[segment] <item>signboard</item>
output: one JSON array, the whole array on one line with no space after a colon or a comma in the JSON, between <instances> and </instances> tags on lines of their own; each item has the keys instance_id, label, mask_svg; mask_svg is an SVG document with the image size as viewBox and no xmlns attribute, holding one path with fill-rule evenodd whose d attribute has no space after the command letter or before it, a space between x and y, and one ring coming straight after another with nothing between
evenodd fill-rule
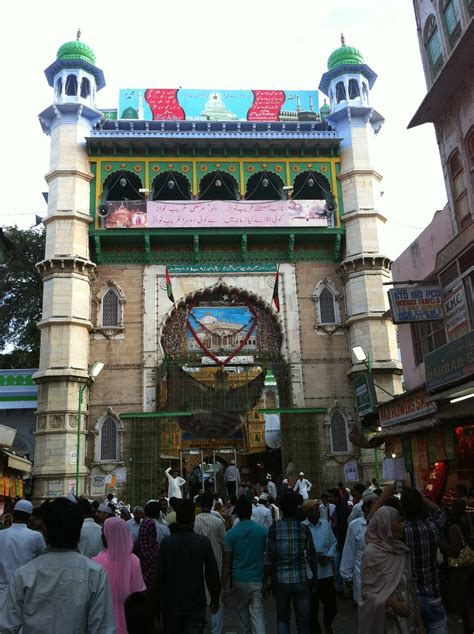
<instances>
[{"instance_id":1,"label":"signboard","mask_svg":"<svg viewBox=\"0 0 474 634\"><path fill-rule=\"evenodd\" d=\"M359 480L357 463L354 459L345 463L343 467L345 480L347 482L355 482Z\"/></svg>"},{"instance_id":2,"label":"signboard","mask_svg":"<svg viewBox=\"0 0 474 634\"><path fill-rule=\"evenodd\" d=\"M469 329L469 323L468 310L464 287L462 281L444 296L444 307L446 318L446 328L449 341L452 341L465 334Z\"/></svg>"},{"instance_id":3,"label":"signboard","mask_svg":"<svg viewBox=\"0 0 474 634\"><path fill-rule=\"evenodd\" d=\"M401 423L432 414L437 410L434 404L427 402L427 392L423 389L411 394L403 395L385 403L380 404L378 409L380 427L389 427L396 424Z\"/></svg>"},{"instance_id":4,"label":"signboard","mask_svg":"<svg viewBox=\"0 0 474 634\"><path fill-rule=\"evenodd\" d=\"M355 397L358 416L363 417L375 411L377 407L377 399L373 379L370 373L366 373L360 376L359 376L353 380L353 386Z\"/></svg>"},{"instance_id":5,"label":"signboard","mask_svg":"<svg viewBox=\"0 0 474 634\"><path fill-rule=\"evenodd\" d=\"M424 321L443 320L443 310L441 289L437 286L422 286L397 287L388 291L388 295L392 314L392 321L397 324Z\"/></svg>"},{"instance_id":6,"label":"signboard","mask_svg":"<svg viewBox=\"0 0 474 634\"><path fill-rule=\"evenodd\" d=\"M443 386L460 380L474 374L474 329L454 341L449 343L426 355L425 360L426 383L428 391L433 391Z\"/></svg>"},{"instance_id":7,"label":"signboard","mask_svg":"<svg viewBox=\"0 0 474 634\"><path fill-rule=\"evenodd\" d=\"M63 484L61 480L57 480L55 481L48 481L48 497L59 497L63 495Z\"/></svg>"},{"instance_id":8,"label":"signboard","mask_svg":"<svg viewBox=\"0 0 474 634\"><path fill-rule=\"evenodd\" d=\"M98 496L105 496L105 480L106 476L102 474L91 475L91 497Z\"/></svg>"},{"instance_id":9,"label":"signboard","mask_svg":"<svg viewBox=\"0 0 474 634\"><path fill-rule=\"evenodd\" d=\"M118 118L123 119L156 120L224 121L314 121L320 119L318 95L318 91L270 90L235 90L138 88L140 89L121 89L119 93L119 101Z\"/></svg>"},{"instance_id":10,"label":"signboard","mask_svg":"<svg viewBox=\"0 0 474 634\"><path fill-rule=\"evenodd\" d=\"M241 201L127 201L110 201L106 203L108 214L105 220L105 226L110 229L125 228L135 229L146 228L190 228L221 227L242 227L246 228L259 227L327 227L326 200L280 200L255 202Z\"/></svg>"}]
</instances>

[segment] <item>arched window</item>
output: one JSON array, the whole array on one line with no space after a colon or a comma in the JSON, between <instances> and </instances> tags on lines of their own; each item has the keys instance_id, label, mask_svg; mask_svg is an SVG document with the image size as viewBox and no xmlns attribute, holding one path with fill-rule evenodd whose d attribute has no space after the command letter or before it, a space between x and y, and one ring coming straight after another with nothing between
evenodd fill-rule
<instances>
[{"instance_id":1,"label":"arched window","mask_svg":"<svg viewBox=\"0 0 474 634\"><path fill-rule=\"evenodd\" d=\"M143 195L139 190L144 187L141 179L135 174L125 170L120 170L109 175L103 183L102 202L113 201L136 201L143 200Z\"/></svg>"},{"instance_id":2,"label":"arched window","mask_svg":"<svg viewBox=\"0 0 474 634\"><path fill-rule=\"evenodd\" d=\"M348 88L349 90L349 99L354 99L360 96L359 82L355 79L350 79Z\"/></svg>"},{"instance_id":3,"label":"arched window","mask_svg":"<svg viewBox=\"0 0 474 634\"><path fill-rule=\"evenodd\" d=\"M447 35L451 46L457 41L461 33L461 15L458 0L442 0L442 8L443 18Z\"/></svg>"},{"instance_id":4,"label":"arched window","mask_svg":"<svg viewBox=\"0 0 474 634\"><path fill-rule=\"evenodd\" d=\"M199 200L238 200L240 196L237 181L233 176L223 171L218 170L208 173L202 177L199 184Z\"/></svg>"},{"instance_id":5,"label":"arched window","mask_svg":"<svg viewBox=\"0 0 474 634\"><path fill-rule=\"evenodd\" d=\"M434 15L430 15L426 23L424 31L424 41L429 63L430 64L432 77L434 79L437 75L443 64L443 58L440 35L439 33Z\"/></svg>"},{"instance_id":6,"label":"arched window","mask_svg":"<svg viewBox=\"0 0 474 634\"><path fill-rule=\"evenodd\" d=\"M166 171L157 176L153 181L152 188L152 200L188 200L192 198L190 181L182 174L175 171Z\"/></svg>"},{"instance_id":7,"label":"arched window","mask_svg":"<svg viewBox=\"0 0 474 634\"><path fill-rule=\"evenodd\" d=\"M100 429L100 460L103 461L112 460L110 461L118 460L118 449L119 445L117 425L113 418L107 417L103 422Z\"/></svg>"},{"instance_id":8,"label":"arched window","mask_svg":"<svg viewBox=\"0 0 474 634\"><path fill-rule=\"evenodd\" d=\"M62 92L63 86L62 79L63 78L59 77L56 83L56 94L57 98L61 98L62 96Z\"/></svg>"},{"instance_id":9,"label":"arched window","mask_svg":"<svg viewBox=\"0 0 474 634\"><path fill-rule=\"evenodd\" d=\"M331 451L334 453L348 453L349 449L347 424L346 419L340 410L335 410L331 417L330 428L330 435Z\"/></svg>"},{"instance_id":10,"label":"arched window","mask_svg":"<svg viewBox=\"0 0 474 634\"><path fill-rule=\"evenodd\" d=\"M271 172L265 171L255 173L249 178L245 195L245 200L281 200L283 197L283 188L284 184L279 176Z\"/></svg>"},{"instance_id":11,"label":"arched window","mask_svg":"<svg viewBox=\"0 0 474 634\"><path fill-rule=\"evenodd\" d=\"M71 74L67 76L65 87L65 92L67 96L77 96L77 79L76 75L72 74Z\"/></svg>"},{"instance_id":12,"label":"arched window","mask_svg":"<svg viewBox=\"0 0 474 634\"><path fill-rule=\"evenodd\" d=\"M320 323L325 324L332 324L337 323L336 313L337 314L335 298L333 294L329 288L326 285L322 290L319 296L319 318Z\"/></svg>"},{"instance_id":13,"label":"arched window","mask_svg":"<svg viewBox=\"0 0 474 634\"><path fill-rule=\"evenodd\" d=\"M83 98L87 98L90 94L91 91L90 82L88 78L84 77L81 82L81 87L80 96Z\"/></svg>"},{"instance_id":14,"label":"arched window","mask_svg":"<svg viewBox=\"0 0 474 634\"><path fill-rule=\"evenodd\" d=\"M471 174L474 174L474 127L469 132L466 139L467 154L471 171Z\"/></svg>"},{"instance_id":15,"label":"arched window","mask_svg":"<svg viewBox=\"0 0 474 634\"><path fill-rule=\"evenodd\" d=\"M368 87L366 82L362 82L362 89L363 97L366 103L370 102L369 101L369 94Z\"/></svg>"},{"instance_id":16,"label":"arched window","mask_svg":"<svg viewBox=\"0 0 474 634\"><path fill-rule=\"evenodd\" d=\"M336 102L339 103L342 101L346 100L346 92L345 87L343 82L341 81L336 84Z\"/></svg>"},{"instance_id":17,"label":"arched window","mask_svg":"<svg viewBox=\"0 0 474 634\"><path fill-rule=\"evenodd\" d=\"M464 170L459 152L456 150L449 159L448 164L454 200L454 210L458 224L461 230L467 225L470 219L470 213L468 201L466 180Z\"/></svg>"},{"instance_id":18,"label":"arched window","mask_svg":"<svg viewBox=\"0 0 474 634\"><path fill-rule=\"evenodd\" d=\"M114 288L110 287L105 292L102 299L102 314L101 325L104 327L120 327L121 317L120 301L117 293Z\"/></svg>"}]
</instances>

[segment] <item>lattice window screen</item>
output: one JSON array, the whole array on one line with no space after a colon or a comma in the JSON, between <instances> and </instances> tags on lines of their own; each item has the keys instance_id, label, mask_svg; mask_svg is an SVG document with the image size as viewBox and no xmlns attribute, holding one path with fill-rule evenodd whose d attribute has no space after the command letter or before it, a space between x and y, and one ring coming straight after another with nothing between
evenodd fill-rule
<instances>
[{"instance_id":1,"label":"lattice window screen","mask_svg":"<svg viewBox=\"0 0 474 634\"><path fill-rule=\"evenodd\" d=\"M336 323L336 314L335 299L333 294L326 286L322 291L319 298L320 318L321 323L326 324L331 324Z\"/></svg>"},{"instance_id":2,"label":"lattice window screen","mask_svg":"<svg viewBox=\"0 0 474 634\"><path fill-rule=\"evenodd\" d=\"M120 306L118 297L115 291L110 287L103 296L102 305L102 325L105 327L110 327L119 326L120 316Z\"/></svg>"},{"instance_id":3,"label":"lattice window screen","mask_svg":"<svg viewBox=\"0 0 474 634\"><path fill-rule=\"evenodd\" d=\"M115 421L111 418L107 418L102 425L101 430L100 453L100 460L117 460L117 429Z\"/></svg>"},{"instance_id":4,"label":"lattice window screen","mask_svg":"<svg viewBox=\"0 0 474 634\"><path fill-rule=\"evenodd\" d=\"M335 452L348 452L348 447L346 421L344 416L339 410L333 413L331 420L331 427L332 449Z\"/></svg>"}]
</instances>

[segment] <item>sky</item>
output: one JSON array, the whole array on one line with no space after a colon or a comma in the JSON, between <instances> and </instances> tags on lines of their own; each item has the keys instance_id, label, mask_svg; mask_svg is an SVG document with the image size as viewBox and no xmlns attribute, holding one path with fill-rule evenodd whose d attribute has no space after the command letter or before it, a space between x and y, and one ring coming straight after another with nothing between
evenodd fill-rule
<instances>
[{"instance_id":1,"label":"sky","mask_svg":"<svg viewBox=\"0 0 474 634\"><path fill-rule=\"evenodd\" d=\"M426 92L411 0L226 0L41 0L0 0L0 113L2 124L0 134L0 225L32 226L36 214L45 216L46 206L41 193L47 190L44 174L49 170L49 139L42 132L37 115L52 102L53 94L42 71L54 61L60 44L75 38L77 29L81 28L83 41L92 47L97 57L97 66L104 71L107 85L97 96L98 108L118 107L118 88L142 87L169 88L178 87L228 89L278 89L311 90L317 89L329 55L340 43L340 32L344 32L346 44L360 48L366 63L379 75L371 95L371 103L387 120L377 138L372 165L384 177L379 209L388 219L381 237L381 250L391 258L397 257L431 220L435 212L446 204L446 195L433 126L429 124L407 131L407 126Z\"/></svg>"}]
</instances>

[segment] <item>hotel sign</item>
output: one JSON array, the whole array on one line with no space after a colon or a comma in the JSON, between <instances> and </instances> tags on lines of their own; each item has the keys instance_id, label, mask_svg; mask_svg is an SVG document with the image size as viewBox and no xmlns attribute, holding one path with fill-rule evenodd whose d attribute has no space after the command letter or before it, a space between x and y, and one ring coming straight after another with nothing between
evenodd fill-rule
<instances>
[{"instance_id":1,"label":"hotel sign","mask_svg":"<svg viewBox=\"0 0 474 634\"><path fill-rule=\"evenodd\" d=\"M423 389L410 394L402 395L388 402L379 405L379 418L380 426L384 428L432 414L436 411L436 407L431 403L427 402L427 392Z\"/></svg>"},{"instance_id":2,"label":"hotel sign","mask_svg":"<svg viewBox=\"0 0 474 634\"><path fill-rule=\"evenodd\" d=\"M424 360L425 364L426 380L427 390L431 392L446 385L460 380L474 374L474 330L471 331L452 342L447 344L428 354Z\"/></svg>"},{"instance_id":3,"label":"hotel sign","mask_svg":"<svg viewBox=\"0 0 474 634\"><path fill-rule=\"evenodd\" d=\"M421 285L419 286L397 287L388 291L389 300L392 313L392 321L396 324L415 322L441 320L443 319L443 305L441 289L437 286L429 286Z\"/></svg>"}]
</instances>

